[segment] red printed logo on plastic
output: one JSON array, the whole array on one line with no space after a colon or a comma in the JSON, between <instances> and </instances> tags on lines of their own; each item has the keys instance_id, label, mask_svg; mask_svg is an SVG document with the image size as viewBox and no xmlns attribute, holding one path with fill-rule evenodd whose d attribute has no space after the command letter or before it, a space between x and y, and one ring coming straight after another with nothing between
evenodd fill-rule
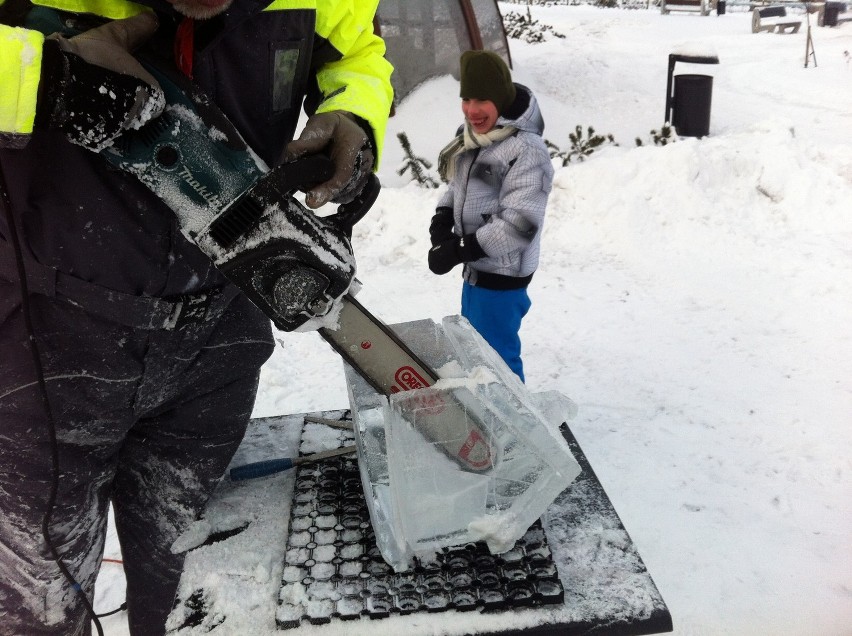
<instances>
[{"instance_id":1,"label":"red printed logo on plastic","mask_svg":"<svg viewBox=\"0 0 852 636\"><path fill-rule=\"evenodd\" d=\"M398 369L395 374L394 378L400 388L404 391L427 387L430 386L411 366L405 366Z\"/></svg>"},{"instance_id":2,"label":"red printed logo on plastic","mask_svg":"<svg viewBox=\"0 0 852 636\"><path fill-rule=\"evenodd\" d=\"M410 366L404 366L397 370L394 377L396 382L399 386L393 384L390 389L392 394L398 392L424 388L428 388L430 384ZM414 408L426 410L431 416L435 416L441 413L445 408L446 404L440 394L435 394L418 396L411 404Z\"/></svg>"},{"instance_id":3,"label":"red printed logo on plastic","mask_svg":"<svg viewBox=\"0 0 852 636\"><path fill-rule=\"evenodd\" d=\"M479 431L474 429L470 433L458 453L459 457L466 461L470 465L475 468L479 469L487 467L491 464L491 454L490 449L486 441Z\"/></svg>"}]
</instances>

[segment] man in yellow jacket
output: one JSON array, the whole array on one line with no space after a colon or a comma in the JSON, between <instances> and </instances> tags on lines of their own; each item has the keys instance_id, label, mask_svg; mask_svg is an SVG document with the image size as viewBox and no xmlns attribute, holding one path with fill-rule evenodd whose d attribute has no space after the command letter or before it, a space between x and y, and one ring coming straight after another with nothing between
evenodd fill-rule
<instances>
[{"instance_id":1,"label":"man in yellow jacket","mask_svg":"<svg viewBox=\"0 0 852 636\"><path fill-rule=\"evenodd\" d=\"M182 569L183 555L171 553L172 543L199 514L241 440L254 404L260 368L273 349L270 323L182 234L174 214L136 179L107 165L98 152L122 133L157 116L164 106L162 90L132 56L138 46L167 56L211 98L268 166L321 149L334 159L335 175L306 194L309 207L351 201L360 191L379 156L392 97L384 44L371 27L378 1L285 0L0 0L0 393L0 635L83 634L89 629L94 585L103 549L108 507L112 503L127 579L127 609L131 635L162 635ZM292 141L303 108L309 117L300 138Z\"/></svg>"}]
</instances>

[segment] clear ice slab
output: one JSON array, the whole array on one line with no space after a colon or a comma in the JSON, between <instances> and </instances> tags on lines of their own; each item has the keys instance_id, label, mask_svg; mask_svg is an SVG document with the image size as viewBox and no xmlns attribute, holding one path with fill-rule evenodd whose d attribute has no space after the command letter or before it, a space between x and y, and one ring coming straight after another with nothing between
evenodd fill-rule
<instances>
[{"instance_id":1,"label":"clear ice slab","mask_svg":"<svg viewBox=\"0 0 852 636\"><path fill-rule=\"evenodd\" d=\"M492 554L507 552L581 471L557 426L577 413L573 402L558 392L531 393L464 317L448 316L439 325L428 319L390 326L442 379L431 387L396 393L388 398L378 393L348 365L344 365L353 416L361 477L376 540L384 559L398 572L410 568L413 556L428 560L437 550L484 540Z\"/></svg>"}]
</instances>

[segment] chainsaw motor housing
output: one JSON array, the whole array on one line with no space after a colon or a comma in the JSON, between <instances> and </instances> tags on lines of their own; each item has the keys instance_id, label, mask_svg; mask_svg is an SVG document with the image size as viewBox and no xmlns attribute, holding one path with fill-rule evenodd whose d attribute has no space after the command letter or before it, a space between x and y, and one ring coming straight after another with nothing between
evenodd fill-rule
<instances>
[{"instance_id":1,"label":"chainsaw motor housing","mask_svg":"<svg viewBox=\"0 0 852 636\"><path fill-rule=\"evenodd\" d=\"M285 163L261 178L251 189L225 210L194 238L197 245L212 258L217 268L246 294L281 330L292 331L311 319L324 316L338 299L348 291L356 272L355 261L350 242L344 231L308 210L287 192L280 192L276 172L288 170Z\"/></svg>"},{"instance_id":2,"label":"chainsaw motor housing","mask_svg":"<svg viewBox=\"0 0 852 636\"><path fill-rule=\"evenodd\" d=\"M355 263L349 239L352 225L369 209L380 187L375 177L370 181L369 200L340 207L336 215L318 217L294 198L295 191L307 189L332 177L334 165L326 155L313 155L269 169L209 99L179 74L164 71L142 61L160 83L168 102L162 115L139 130L129 130L100 153L107 161L140 179L175 212L183 234L206 254L227 278L243 291L281 330L291 331L328 312L336 300L345 294L355 276Z\"/></svg>"}]
</instances>

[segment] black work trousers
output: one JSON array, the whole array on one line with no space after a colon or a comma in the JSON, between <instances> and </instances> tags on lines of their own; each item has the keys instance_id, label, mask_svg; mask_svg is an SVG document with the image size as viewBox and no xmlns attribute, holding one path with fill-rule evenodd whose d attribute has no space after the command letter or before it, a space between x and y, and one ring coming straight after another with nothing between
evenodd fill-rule
<instances>
[{"instance_id":1,"label":"black work trousers","mask_svg":"<svg viewBox=\"0 0 852 636\"><path fill-rule=\"evenodd\" d=\"M91 599L103 552L110 501L113 506L127 582L128 616L131 634L141 636L163 635L181 573L184 555L171 553L172 543L200 513L242 439L254 403L260 368L274 347L269 322L242 294L205 312L195 312L194 321L162 328L146 328L83 309L63 298L32 295L29 299L58 454L58 489L49 527L50 540L84 593ZM53 477L50 423L39 386L22 313L19 287L13 282L0 280L0 589L0 636L78 635L90 633L90 622L81 600L52 557L41 531Z\"/></svg>"}]
</instances>

